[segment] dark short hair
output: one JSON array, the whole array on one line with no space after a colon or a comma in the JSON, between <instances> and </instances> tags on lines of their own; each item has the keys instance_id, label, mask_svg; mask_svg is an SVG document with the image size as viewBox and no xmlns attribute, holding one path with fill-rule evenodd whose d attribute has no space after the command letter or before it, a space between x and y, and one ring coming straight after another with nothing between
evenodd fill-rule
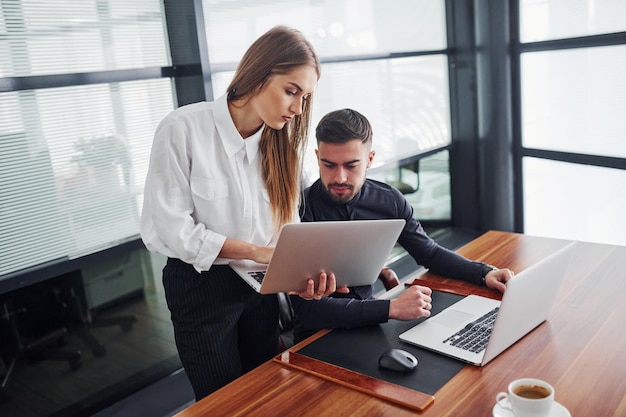
<instances>
[{"instance_id":1,"label":"dark short hair","mask_svg":"<svg viewBox=\"0 0 626 417\"><path fill-rule=\"evenodd\" d=\"M360 139L362 143L371 143L372 139L372 128L367 118L360 113L352 109L345 108L328 113L322 118L316 128L316 135L317 143L324 142L324 143L341 144L348 142L355 139Z\"/></svg>"}]
</instances>

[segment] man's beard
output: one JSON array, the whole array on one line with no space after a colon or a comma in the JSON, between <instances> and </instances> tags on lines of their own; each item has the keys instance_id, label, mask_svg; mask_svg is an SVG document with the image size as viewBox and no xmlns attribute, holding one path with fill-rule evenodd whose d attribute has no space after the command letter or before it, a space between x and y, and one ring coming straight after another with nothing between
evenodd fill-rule
<instances>
[{"instance_id":1,"label":"man's beard","mask_svg":"<svg viewBox=\"0 0 626 417\"><path fill-rule=\"evenodd\" d=\"M354 190L354 186L346 184L333 183L327 185L324 189L326 193L331 200L336 203L346 203L350 201L354 198L355 194ZM344 194L339 196L332 192L332 187L335 186L346 187L350 189L350 193Z\"/></svg>"}]
</instances>

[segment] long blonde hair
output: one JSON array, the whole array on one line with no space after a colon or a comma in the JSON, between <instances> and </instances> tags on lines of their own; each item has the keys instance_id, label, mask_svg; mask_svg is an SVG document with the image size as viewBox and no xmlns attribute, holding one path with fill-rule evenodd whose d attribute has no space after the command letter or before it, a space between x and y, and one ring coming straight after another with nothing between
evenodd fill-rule
<instances>
[{"instance_id":1,"label":"long blonde hair","mask_svg":"<svg viewBox=\"0 0 626 417\"><path fill-rule=\"evenodd\" d=\"M266 126L261 134L260 149L262 157L262 172L264 183L270 199L274 223L277 228L286 223L291 222L299 204L300 178L303 154L306 150L311 112L312 96L304 101L302 113L296 116L279 131ZM297 29L277 25L256 40L245 53L228 88L228 101L249 99L259 92L271 76L278 74L287 74L297 68L306 65L314 67L317 73L318 79L321 74L321 66L313 47Z\"/></svg>"}]
</instances>

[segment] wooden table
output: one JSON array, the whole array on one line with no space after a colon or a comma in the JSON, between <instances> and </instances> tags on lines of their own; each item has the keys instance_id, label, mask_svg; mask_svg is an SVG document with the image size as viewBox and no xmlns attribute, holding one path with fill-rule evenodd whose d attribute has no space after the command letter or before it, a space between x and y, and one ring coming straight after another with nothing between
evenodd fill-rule
<instances>
[{"instance_id":1,"label":"wooden table","mask_svg":"<svg viewBox=\"0 0 626 417\"><path fill-rule=\"evenodd\" d=\"M555 306L548 320L484 367L466 366L434 395L435 400L421 413L377 397L283 365L274 360L268 362L179 413L176 417L219 416L313 416L317 417L362 416L491 416L496 393L503 391L511 380L522 377L535 377L547 380L555 387L557 401L565 406L574 417L626 416L626 247L580 242ZM458 252L471 259L479 260L519 272L567 243L563 240L536 237L504 232L490 231L461 248ZM473 285L426 274L419 281L437 289L469 293L486 291ZM530 309L534 300L528 300Z\"/></svg>"}]
</instances>

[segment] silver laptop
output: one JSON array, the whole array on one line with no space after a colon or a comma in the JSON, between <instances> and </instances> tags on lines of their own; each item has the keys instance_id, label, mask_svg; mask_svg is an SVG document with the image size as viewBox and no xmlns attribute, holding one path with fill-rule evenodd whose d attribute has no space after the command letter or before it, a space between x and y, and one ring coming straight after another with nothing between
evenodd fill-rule
<instances>
[{"instance_id":1,"label":"silver laptop","mask_svg":"<svg viewBox=\"0 0 626 417\"><path fill-rule=\"evenodd\" d=\"M228 264L250 285L261 294L306 290L307 279L312 277L317 285L320 272L334 273L337 281L337 285L356 286L373 284L376 280L399 236L405 224L405 219L384 219L380 220L364 220L296 223L283 225L269 266L242 260L233 261Z\"/></svg>"},{"instance_id":2,"label":"silver laptop","mask_svg":"<svg viewBox=\"0 0 626 417\"><path fill-rule=\"evenodd\" d=\"M403 333L399 335L400 340L482 367L547 319L555 301L577 242L572 242L564 247L513 277L509 282L501 301L474 295L468 296Z\"/></svg>"}]
</instances>

